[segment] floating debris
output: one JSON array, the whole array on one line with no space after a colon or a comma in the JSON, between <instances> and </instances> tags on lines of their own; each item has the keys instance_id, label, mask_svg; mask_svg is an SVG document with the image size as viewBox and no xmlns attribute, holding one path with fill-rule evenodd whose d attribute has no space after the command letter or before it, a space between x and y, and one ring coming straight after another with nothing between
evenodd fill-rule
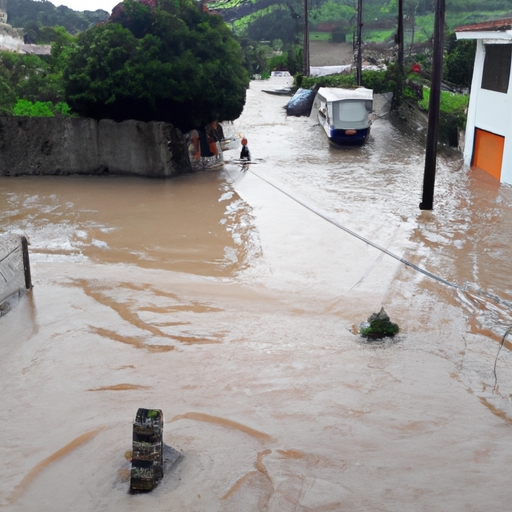
<instances>
[{"instance_id":1,"label":"floating debris","mask_svg":"<svg viewBox=\"0 0 512 512\"><path fill-rule=\"evenodd\" d=\"M392 337L399 332L399 328L398 324L391 322L383 307L379 313L374 313L369 317L367 321L360 324L360 335L369 340L381 339L385 337Z\"/></svg>"}]
</instances>

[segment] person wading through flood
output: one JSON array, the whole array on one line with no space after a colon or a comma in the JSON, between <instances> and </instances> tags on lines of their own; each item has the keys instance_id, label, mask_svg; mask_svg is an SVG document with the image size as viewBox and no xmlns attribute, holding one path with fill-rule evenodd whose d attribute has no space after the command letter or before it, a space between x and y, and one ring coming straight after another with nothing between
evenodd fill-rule
<instances>
[{"instance_id":1,"label":"person wading through flood","mask_svg":"<svg viewBox=\"0 0 512 512\"><path fill-rule=\"evenodd\" d=\"M248 142L246 138L241 139L242 148L240 154L240 159L250 161L251 157L249 149L247 145Z\"/></svg>"}]
</instances>

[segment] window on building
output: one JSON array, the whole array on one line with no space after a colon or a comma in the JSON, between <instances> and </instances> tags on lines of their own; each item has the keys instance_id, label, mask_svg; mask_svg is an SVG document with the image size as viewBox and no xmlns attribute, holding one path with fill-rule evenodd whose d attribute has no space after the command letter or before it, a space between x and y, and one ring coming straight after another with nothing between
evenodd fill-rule
<instances>
[{"instance_id":1,"label":"window on building","mask_svg":"<svg viewBox=\"0 0 512 512\"><path fill-rule=\"evenodd\" d=\"M508 44L491 44L485 46L486 50L482 81L482 88L485 89L502 93L507 93L509 84L512 56L512 45Z\"/></svg>"}]
</instances>

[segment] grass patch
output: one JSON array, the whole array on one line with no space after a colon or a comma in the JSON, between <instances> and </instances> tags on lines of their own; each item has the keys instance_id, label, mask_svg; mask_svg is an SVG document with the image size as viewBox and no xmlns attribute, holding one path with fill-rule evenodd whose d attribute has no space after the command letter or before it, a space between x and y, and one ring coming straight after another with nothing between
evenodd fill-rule
<instances>
[{"instance_id":1,"label":"grass patch","mask_svg":"<svg viewBox=\"0 0 512 512\"><path fill-rule=\"evenodd\" d=\"M330 41L331 39L331 33L329 32L311 32L310 31L309 36L310 41Z\"/></svg>"},{"instance_id":2,"label":"grass patch","mask_svg":"<svg viewBox=\"0 0 512 512\"><path fill-rule=\"evenodd\" d=\"M458 131L465 129L467 117L467 108L469 101L469 95L465 95L442 91L441 94L440 111L439 128L439 140L443 143L450 145L448 146L456 147L458 143ZM421 109L428 110L430 97L430 89L424 86L423 91L423 99L417 102Z\"/></svg>"},{"instance_id":3,"label":"grass patch","mask_svg":"<svg viewBox=\"0 0 512 512\"><path fill-rule=\"evenodd\" d=\"M368 42L374 42L379 43L386 42L392 37L393 37L396 31L395 29L390 29L386 30L373 30L363 31L363 41Z\"/></svg>"},{"instance_id":4,"label":"grass patch","mask_svg":"<svg viewBox=\"0 0 512 512\"><path fill-rule=\"evenodd\" d=\"M465 95L453 93L446 91L441 91L441 95L440 110L449 114L456 114L460 112L464 112L469 103L469 95ZM424 87L423 90L423 99L419 101L419 106L424 110L428 110L430 98L430 88Z\"/></svg>"}]
</instances>

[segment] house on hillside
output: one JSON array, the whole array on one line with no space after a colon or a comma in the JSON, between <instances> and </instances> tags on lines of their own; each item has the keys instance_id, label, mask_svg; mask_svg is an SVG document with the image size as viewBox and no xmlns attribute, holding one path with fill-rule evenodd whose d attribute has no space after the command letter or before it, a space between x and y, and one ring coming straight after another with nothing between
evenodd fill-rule
<instances>
[{"instance_id":1,"label":"house on hillside","mask_svg":"<svg viewBox=\"0 0 512 512\"><path fill-rule=\"evenodd\" d=\"M5 10L1 8L0 9L0 23L7 24L7 14Z\"/></svg>"},{"instance_id":2,"label":"house on hillside","mask_svg":"<svg viewBox=\"0 0 512 512\"><path fill-rule=\"evenodd\" d=\"M512 43L512 18L459 27L455 30L457 39L476 39L477 45L467 119L464 155L464 161L467 165L480 168L502 182L512 184L512 88L511 83Z\"/></svg>"}]
</instances>

